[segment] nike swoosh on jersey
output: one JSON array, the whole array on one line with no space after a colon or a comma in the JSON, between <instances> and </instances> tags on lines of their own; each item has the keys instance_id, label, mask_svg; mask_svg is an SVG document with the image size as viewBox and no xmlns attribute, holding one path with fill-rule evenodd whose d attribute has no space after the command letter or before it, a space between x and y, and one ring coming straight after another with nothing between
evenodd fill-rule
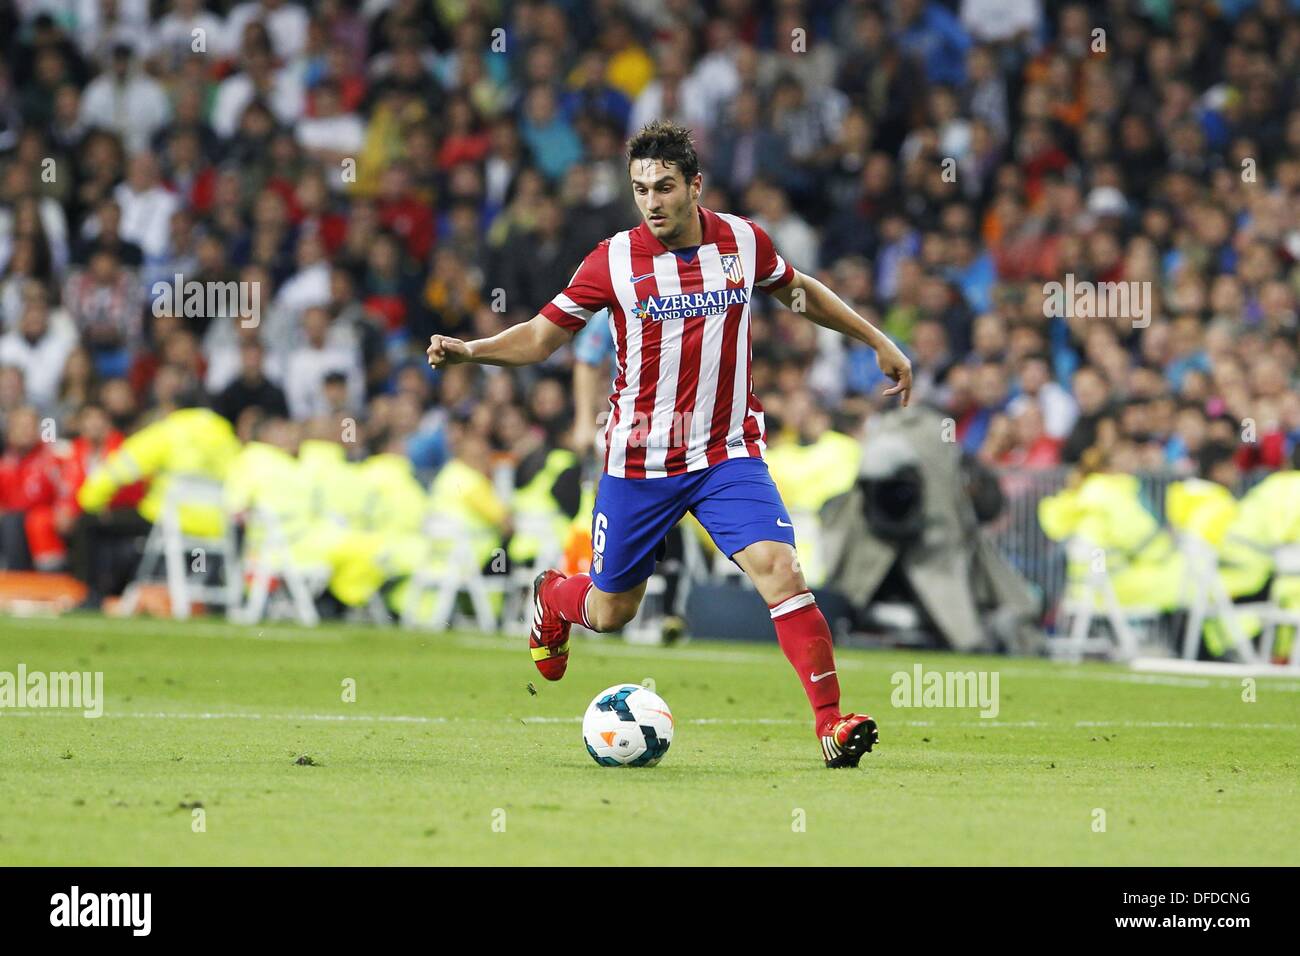
<instances>
[{"instance_id":1,"label":"nike swoosh on jersey","mask_svg":"<svg viewBox=\"0 0 1300 956\"><path fill-rule=\"evenodd\" d=\"M777 523L779 527L784 527L791 528L793 527L792 523L788 523L781 520L782 519L777 519L776 523Z\"/></svg>"},{"instance_id":2,"label":"nike swoosh on jersey","mask_svg":"<svg viewBox=\"0 0 1300 956\"><path fill-rule=\"evenodd\" d=\"M630 282L634 284L638 282L655 276L654 272L646 274L639 276L630 276Z\"/></svg>"}]
</instances>

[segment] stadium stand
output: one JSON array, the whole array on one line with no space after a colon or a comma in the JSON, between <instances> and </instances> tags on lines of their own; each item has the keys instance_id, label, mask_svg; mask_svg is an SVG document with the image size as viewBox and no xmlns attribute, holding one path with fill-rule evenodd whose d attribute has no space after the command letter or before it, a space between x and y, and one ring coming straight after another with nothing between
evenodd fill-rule
<instances>
[{"instance_id":1,"label":"stadium stand","mask_svg":"<svg viewBox=\"0 0 1300 956\"><path fill-rule=\"evenodd\" d=\"M534 315L599 239L636 223L621 147L647 119L672 118L693 128L705 169L704 205L753 217L795 267L818 275L908 350L920 399L951 420L959 448L1001 475L1007 511L992 527L1003 553L1052 603L1065 591L1066 553L1044 539L1037 502L1096 472L1141 475L1143 488L1201 476L1241 492L1269 473L1292 470L1300 438L1300 3L1295 0L1118 0L1114 2L789 0L518 2L117 0L0 0L0 547L0 567L72 573L96 603L126 587L121 542L143 543L153 517L122 444L186 409L211 408L246 446L270 429L290 458L309 442L329 444L328 467L342 469L385 454L408 464L327 486L297 457L311 516L367 543L325 560L336 608L369 606L379 593L397 616L421 617L392 586L426 557L417 549L390 554L373 536L414 534L361 512L416 479L469 524L475 544L459 548L486 572L514 529L511 514L551 492L554 525L580 535L590 463L557 465L557 448L588 456L596 409L575 409L569 384L575 360L604 368L600 348L583 358L566 347L541 369L427 368L423 352L431 332L481 338ZM885 404L874 354L765 301L755 301L753 386L769 413L769 448L785 474L856 465L856 444ZM1069 282L1138 284L1149 293L1140 313L1096 317L1048 287ZM438 490L446 469L478 479ZM1128 501L1163 521L1163 500ZM798 502L801 515L815 515L822 499Z\"/></svg>"}]
</instances>

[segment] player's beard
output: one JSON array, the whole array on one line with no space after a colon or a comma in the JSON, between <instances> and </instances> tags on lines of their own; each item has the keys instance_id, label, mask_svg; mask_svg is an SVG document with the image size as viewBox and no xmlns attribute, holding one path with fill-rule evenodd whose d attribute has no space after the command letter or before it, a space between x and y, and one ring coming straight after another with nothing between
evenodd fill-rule
<instances>
[{"instance_id":1,"label":"player's beard","mask_svg":"<svg viewBox=\"0 0 1300 956\"><path fill-rule=\"evenodd\" d=\"M660 242L667 246L678 242L683 236L690 219L688 214L693 207L693 203L687 201L685 209L676 211L660 210L660 214L665 216L665 222L659 226L660 231L656 232L653 224L647 219L647 224L653 233ZM666 232L662 230L668 228L672 231Z\"/></svg>"}]
</instances>

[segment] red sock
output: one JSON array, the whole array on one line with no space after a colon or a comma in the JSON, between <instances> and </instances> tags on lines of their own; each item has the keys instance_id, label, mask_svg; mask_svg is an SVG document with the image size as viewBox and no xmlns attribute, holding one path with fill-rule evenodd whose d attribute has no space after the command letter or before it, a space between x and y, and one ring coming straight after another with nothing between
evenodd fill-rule
<instances>
[{"instance_id":1,"label":"red sock","mask_svg":"<svg viewBox=\"0 0 1300 956\"><path fill-rule=\"evenodd\" d=\"M585 600L588 591L593 585L588 574L579 573L562 580L551 589L548 598L548 603L565 621L576 623L593 630L586 617Z\"/></svg>"},{"instance_id":2,"label":"red sock","mask_svg":"<svg viewBox=\"0 0 1300 956\"><path fill-rule=\"evenodd\" d=\"M830 629L811 592L806 590L775 605L769 605L779 644L800 678L815 716L815 731L820 736L828 725L841 716L839 707L840 691L835 669Z\"/></svg>"}]
</instances>

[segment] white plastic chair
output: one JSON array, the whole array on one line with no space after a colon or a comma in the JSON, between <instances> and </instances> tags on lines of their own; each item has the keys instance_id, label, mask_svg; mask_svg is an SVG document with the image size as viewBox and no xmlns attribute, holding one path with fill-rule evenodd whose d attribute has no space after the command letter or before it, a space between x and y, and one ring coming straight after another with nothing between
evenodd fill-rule
<instances>
[{"instance_id":1,"label":"white plastic chair","mask_svg":"<svg viewBox=\"0 0 1300 956\"><path fill-rule=\"evenodd\" d=\"M1178 535L1179 546L1185 558L1184 601L1188 614L1182 645L1182 658L1188 660L1197 660L1206 619L1216 619L1221 622L1235 651L1245 663L1257 663L1259 659L1250 640L1245 638L1239 618L1243 614L1266 614L1273 606L1268 602L1254 602L1234 604L1223 585L1218 573L1218 556L1216 550L1196 533L1184 532Z\"/></svg>"},{"instance_id":2,"label":"white plastic chair","mask_svg":"<svg viewBox=\"0 0 1300 956\"><path fill-rule=\"evenodd\" d=\"M402 626L410 628L422 627L445 630L451 626L457 599L462 592L469 595L474 613L474 621L479 630L490 632L497 630L496 616L491 607L490 588L486 582L473 549L469 530L460 518L445 514L433 514L426 520L426 533L434 539L449 544L450 552L437 570L421 569L411 576L405 607L401 611ZM431 592L436 594L434 609L427 617L420 614L423 596Z\"/></svg>"},{"instance_id":3,"label":"white plastic chair","mask_svg":"<svg viewBox=\"0 0 1300 956\"><path fill-rule=\"evenodd\" d=\"M228 617L238 617L242 591L242 581L239 556L232 525L228 520L222 534L214 539L186 534L181 527L180 510L181 505L209 506L224 511L224 490L221 482L206 476L194 475L171 475L161 512L149 533L135 579L123 594L122 609L125 614L133 614L138 604L140 587L152 579L161 564L167 587L172 618L180 620L189 619L193 601L223 606ZM223 581L219 584L208 584L206 579L209 560L220 557ZM193 569L192 560L201 555L201 568Z\"/></svg>"},{"instance_id":4,"label":"white plastic chair","mask_svg":"<svg viewBox=\"0 0 1300 956\"><path fill-rule=\"evenodd\" d=\"M245 567L250 573L249 591L239 616L243 623L256 623L272 615L275 605L271 584L278 581L283 587L273 594L286 596L292 618L304 626L315 626L320 622L315 599L329 583L330 569L321 564L304 565L295 561L281 522L276 514L264 508L253 508L249 514L248 528L254 533L246 537ZM256 552L250 550L253 536L259 538Z\"/></svg>"},{"instance_id":5,"label":"white plastic chair","mask_svg":"<svg viewBox=\"0 0 1300 956\"><path fill-rule=\"evenodd\" d=\"M1278 626L1289 626L1295 629L1286 666L1293 671L1300 671L1300 610L1288 610L1281 607L1276 596L1278 578L1300 576L1300 544L1283 546L1274 552L1274 567L1273 590L1268 604L1262 614L1264 625L1260 646L1260 657L1265 664L1271 661Z\"/></svg>"},{"instance_id":6,"label":"white plastic chair","mask_svg":"<svg viewBox=\"0 0 1300 956\"><path fill-rule=\"evenodd\" d=\"M1104 563L1100 568L1093 559L1098 547L1086 540L1074 535L1067 544L1068 561L1071 566L1085 566L1090 570L1079 586L1082 593L1077 597L1071 597L1069 588L1060 603L1061 615L1071 623L1067 635L1051 641L1051 650L1059 656L1072 660L1080 660L1089 652L1101 653L1112 659L1129 661L1139 655L1139 642L1133 628L1134 623L1153 623L1162 612L1155 608L1121 606ZM1091 637L1092 622L1099 619L1106 620L1111 637Z\"/></svg>"}]
</instances>

